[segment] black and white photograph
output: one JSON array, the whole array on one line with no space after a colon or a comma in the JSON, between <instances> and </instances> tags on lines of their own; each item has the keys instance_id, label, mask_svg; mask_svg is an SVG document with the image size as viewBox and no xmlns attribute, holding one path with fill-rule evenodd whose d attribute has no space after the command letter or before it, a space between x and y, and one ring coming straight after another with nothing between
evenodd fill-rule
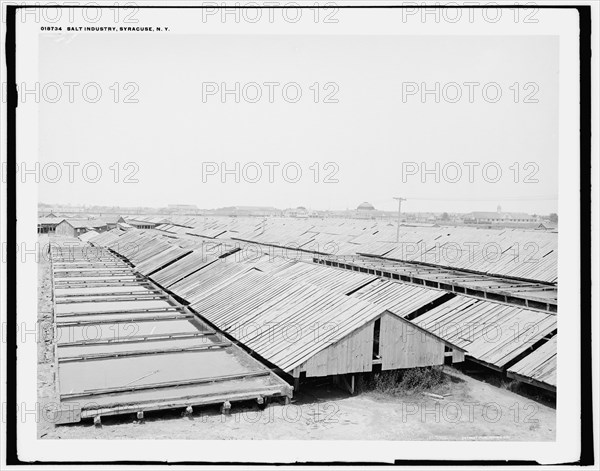
<instances>
[{"instance_id":1,"label":"black and white photograph","mask_svg":"<svg viewBox=\"0 0 600 471\"><path fill-rule=\"evenodd\" d=\"M599 4L592 2L348 2L2 2L2 429L3 469L170 467L204 469L427 467L598 467L598 36Z\"/></svg>"}]
</instances>

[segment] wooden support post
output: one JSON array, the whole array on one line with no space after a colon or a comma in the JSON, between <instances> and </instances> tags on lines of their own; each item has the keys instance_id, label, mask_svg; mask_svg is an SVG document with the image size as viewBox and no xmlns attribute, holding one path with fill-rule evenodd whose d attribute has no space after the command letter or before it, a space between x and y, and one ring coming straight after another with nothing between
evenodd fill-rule
<instances>
[{"instance_id":1,"label":"wooden support post","mask_svg":"<svg viewBox=\"0 0 600 471\"><path fill-rule=\"evenodd\" d=\"M143 421L144 419L144 412L142 411L138 411L136 415L136 416L139 421Z\"/></svg>"},{"instance_id":2,"label":"wooden support post","mask_svg":"<svg viewBox=\"0 0 600 471\"><path fill-rule=\"evenodd\" d=\"M101 417L99 416L95 416L93 420L93 422L96 427L100 427L101 425Z\"/></svg>"},{"instance_id":3,"label":"wooden support post","mask_svg":"<svg viewBox=\"0 0 600 471\"><path fill-rule=\"evenodd\" d=\"M229 401L225 401L222 406L221 409L221 413L225 415L229 415L231 411L231 404Z\"/></svg>"},{"instance_id":4,"label":"wooden support post","mask_svg":"<svg viewBox=\"0 0 600 471\"><path fill-rule=\"evenodd\" d=\"M343 375L340 377L342 384L348 392L352 395L354 395L355 391L355 385L354 374L352 374L349 382L347 378L348 375Z\"/></svg>"},{"instance_id":5,"label":"wooden support post","mask_svg":"<svg viewBox=\"0 0 600 471\"><path fill-rule=\"evenodd\" d=\"M299 377L295 377L294 380L294 391L295 393L299 392L300 388L300 379Z\"/></svg>"}]
</instances>

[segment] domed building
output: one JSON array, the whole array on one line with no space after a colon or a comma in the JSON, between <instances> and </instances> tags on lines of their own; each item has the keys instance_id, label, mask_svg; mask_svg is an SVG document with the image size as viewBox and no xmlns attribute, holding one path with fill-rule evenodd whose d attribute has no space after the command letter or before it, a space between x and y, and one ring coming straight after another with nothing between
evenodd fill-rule
<instances>
[{"instance_id":1,"label":"domed building","mask_svg":"<svg viewBox=\"0 0 600 471\"><path fill-rule=\"evenodd\" d=\"M302 206L298 206L297 208L291 208L284 210L284 216L289 217L304 218L308 218L310 215L310 213L306 207Z\"/></svg>"},{"instance_id":2,"label":"domed building","mask_svg":"<svg viewBox=\"0 0 600 471\"><path fill-rule=\"evenodd\" d=\"M376 209L371 203L367 202L362 202L356 209L356 213L355 217L362 219L373 219L377 217L380 213Z\"/></svg>"},{"instance_id":3,"label":"domed building","mask_svg":"<svg viewBox=\"0 0 600 471\"><path fill-rule=\"evenodd\" d=\"M364 211L375 211L375 207L371 204L368 202L363 202L357 207L357 211L361 212Z\"/></svg>"}]
</instances>

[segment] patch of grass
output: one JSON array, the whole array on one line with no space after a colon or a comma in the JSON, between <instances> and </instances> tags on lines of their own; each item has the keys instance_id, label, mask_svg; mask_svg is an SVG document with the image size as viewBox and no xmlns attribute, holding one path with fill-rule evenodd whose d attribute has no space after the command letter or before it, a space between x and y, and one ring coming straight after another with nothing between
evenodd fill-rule
<instances>
[{"instance_id":1,"label":"patch of grass","mask_svg":"<svg viewBox=\"0 0 600 471\"><path fill-rule=\"evenodd\" d=\"M449 382L447 375L444 374L443 367L437 367L412 368L412 369L384 371L379 373L375 373L366 385L366 389L379 393L396 396L423 392L441 388Z\"/></svg>"}]
</instances>

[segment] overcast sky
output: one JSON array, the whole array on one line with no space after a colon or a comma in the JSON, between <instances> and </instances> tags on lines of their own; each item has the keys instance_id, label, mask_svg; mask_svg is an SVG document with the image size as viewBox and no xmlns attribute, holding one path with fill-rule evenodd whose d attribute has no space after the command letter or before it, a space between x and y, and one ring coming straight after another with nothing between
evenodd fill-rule
<instances>
[{"instance_id":1,"label":"overcast sky","mask_svg":"<svg viewBox=\"0 0 600 471\"><path fill-rule=\"evenodd\" d=\"M495 210L499 203L505 211L556 212L558 145L558 39L548 36L515 37L353 36L282 36L115 34L40 35L40 83L97 82L104 93L97 104L82 99L81 86L75 89L74 103L69 103L66 85L58 103L40 102L40 162L96 162L103 173L98 183L87 183L76 169L74 184L64 177L58 183L40 183L40 201L50 203L164 206L170 204L194 204L203 209L234 205L267 205L282 208L304 206L314 209L348 209L368 200L378 209L392 210L398 207L392 196L406 197L405 211L450 211ZM461 84L462 98L454 104L429 94L424 104L419 93L403 97L403 82L426 83L429 88L453 82ZM261 85L262 98L255 104L228 94L224 104L218 91L214 96L202 92L208 82L233 87L237 81L241 88L252 81ZM458 179L454 166L446 166L448 181L435 182L431 173L423 184L420 171L411 162L433 169L455 161L464 173ZM233 169L239 161L241 182L236 183L231 173L223 184L220 173L203 175L203 170L216 171L211 162ZM123 89L126 82L137 83L136 103L123 103L133 87ZM503 96L494 104L495 85L483 97L483 85L495 81ZM123 168L128 161L137 164L136 183L122 182L135 167ZM275 81L273 103L269 102L269 87L263 83ZM457 87L446 87L447 99L455 99ZM120 83L119 104L114 101L114 82ZM475 82L473 104L465 82ZM256 98L256 87L246 87L248 100ZM291 103L298 88L303 92L298 102ZM250 162L256 162L263 172L259 177ZM286 98L281 91L286 83L298 84L289 86ZM255 183L243 180L244 164L247 178L260 180ZM269 182L269 167L262 163L271 163L273 182ZM520 91L515 104L515 81ZM326 95L338 103L324 103ZM471 162L472 178L464 162ZM315 104L315 82L320 90ZM503 173L494 184L498 167ZM527 97L538 103L524 103Z\"/></svg>"}]
</instances>

